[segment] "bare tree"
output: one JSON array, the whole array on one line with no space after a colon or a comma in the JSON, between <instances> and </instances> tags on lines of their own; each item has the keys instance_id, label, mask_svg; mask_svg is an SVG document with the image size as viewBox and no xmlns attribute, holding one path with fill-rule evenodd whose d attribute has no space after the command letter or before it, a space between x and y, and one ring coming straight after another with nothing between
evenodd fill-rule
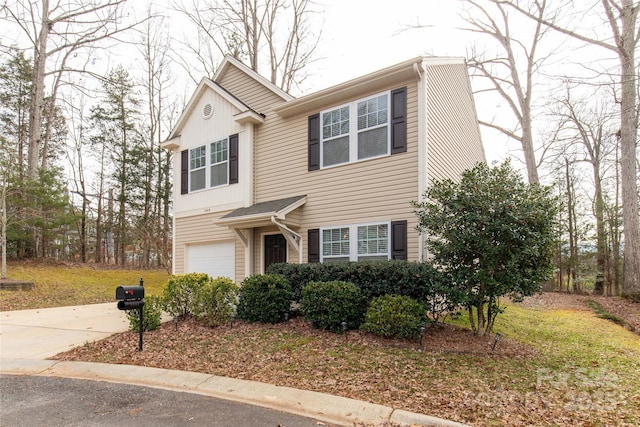
<instances>
[{"instance_id":1,"label":"bare tree","mask_svg":"<svg viewBox=\"0 0 640 427\"><path fill-rule=\"evenodd\" d=\"M170 173L171 153L160 146L168 129L162 129L163 123L172 121L171 103L167 99L167 91L173 81L170 66L170 41L165 32L163 23L165 18L157 16L146 21L142 29L142 35L138 49L144 61L145 73L141 86L146 94L147 113L145 119L145 140L148 148L144 191L144 209L141 220L143 227L138 227L143 233L141 237L143 249L143 267L149 267L151 251L156 252L160 265L167 265L168 261L170 232L170 204L171 188ZM152 16L151 9L147 15Z\"/></svg>"},{"instance_id":2,"label":"bare tree","mask_svg":"<svg viewBox=\"0 0 640 427\"><path fill-rule=\"evenodd\" d=\"M556 13L549 17L533 14L521 6L518 0L501 0L500 3L513 8L531 19L556 31L593 46L597 46L615 54L619 62L620 124L620 160L623 213L624 243L624 280L623 293L630 298L640 300L640 228L637 174L638 169L637 140L638 111L637 84L637 67L635 56L640 36L640 28L638 28L638 16L640 6L632 0L600 0L601 13L610 31L610 37L597 38L568 27L573 24L561 25L558 19L563 5L559 6Z\"/></svg>"},{"instance_id":3,"label":"bare tree","mask_svg":"<svg viewBox=\"0 0 640 427\"><path fill-rule=\"evenodd\" d=\"M529 183L539 182L533 139L532 106L534 95L534 81L541 66L549 55L539 55L539 46L548 31L542 24L537 22L532 29L532 33L517 37L514 30L519 25L516 20L524 18L520 14L510 15L507 7L499 0L463 0L469 6L462 18L471 26L464 30L494 38L501 50L495 55L477 52L475 46L468 61L473 76L485 79L489 85L488 91L496 92L507 104L516 120L516 126L511 126L480 120L482 125L495 129L512 139L520 142L524 157ZM547 8L547 0L542 0L531 3L527 11L534 16L543 17Z\"/></svg>"},{"instance_id":4,"label":"bare tree","mask_svg":"<svg viewBox=\"0 0 640 427\"><path fill-rule=\"evenodd\" d=\"M82 96L78 102L65 102L68 107L67 112L70 138L73 143L73 145L67 147L67 156L70 167L70 172L73 179L69 182L73 186L72 193L80 197L81 203L79 217L77 224L80 248L80 262L84 263L87 262L87 227L87 220L89 215L90 199L85 175L86 171L85 168L84 149L87 138L84 133L86 127L85 110L86 100ZM71 206L75 209L75 205Z\"/></svg>"},{"instance_id":5,"label":"bare tree","mask_svg":"<svg viewBox=\"0 0 640 427\"><path fill-rule=\"evenodd\" d=\"M304 81L306 77L304 70L311 63L321 36L312 30L313 4L312 0L241 0L237 1L223 0L194 0L190 6L174 5L176 9L182 12L198 29L198 47L207 46L216 48L220 56L228 54L242 60L246 59L250 68L259 73L264 65L268 67L267 76L271 82L287 92ZM204 51L199 51L198 56L208 75L212 75L214 70L213 59L215 54L206 47Z\"/></svg>"},{"instance_id":6,"label":"bare tree","mask_svg":"<svg viewBox=\"0 0 640 427\"><path fill-rule=\"evenodd\" d=\"M81 48L95 45L99 41L112 37L134 25L121 26L123 9L126 0L72 0L63 3L46 0L33 1L23 0L16 0L1 6L0 22L8 23L17 27L29 41L30 46L33 50L33 78L31 89L29 128L29 139L27 169L29 179L35 179L42 158L46 167L46 152L42 153L43 148L47 148L46 134L43 130L43 114L48 114L45 109L45 80L47 76L56 76L52 89L48 95L54 109L61 73L73 70L69 65L69 60ZM57 62L54 67L51 62Z\"/></svg>"},{"instance_id":7,"label":"bare tree","mask_svg":"<svg viewBox=\"0 0 640 427\"><path fill-rule=\"evenodd\" d=\"M571 89L567 88L565 97L559 100L559 108L555 113L562 123L565 131L570 133L564 143L566 147L562 151L573 150L575 161L588 163L591 168L593 189L592 204L596 227L596 279L594 289L595 294L603 295L605 288L605 278L607 258L607 237L605 219L605 199L603 187L603 175L605 174L606 160L618 148L612 143L615 133L612 114L609 110L607 102L598 97L597 93L590 97L590 103L584 99L576 99L572 96Z\"/></svg>"}]
</instances>

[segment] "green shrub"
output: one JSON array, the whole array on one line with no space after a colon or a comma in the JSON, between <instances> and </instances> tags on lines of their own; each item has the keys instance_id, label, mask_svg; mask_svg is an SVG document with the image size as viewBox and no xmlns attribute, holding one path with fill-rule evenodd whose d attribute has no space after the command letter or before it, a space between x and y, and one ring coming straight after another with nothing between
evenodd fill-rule
<instances>
[{"instance_id":1,"label":"green shrub","mask_svg":"<svg viewBox=\"0 0 640 427\"><path fill-rule=\"evenodd\" d=\"M430 320L436 323L443 322L447 315L457 312L465 302L464 290L459 286L455 286L451 277L428 262L413 262L394 260L387 261L371 261L355 262L296 264L279 263L270 265L268 269L270 273L281 274L286 277L290 284L296 301L301 301L303 287L312 282L346 281L359 287L365 300L369 302L374 298L390 294L407 296L425 303Z\"/></svg>"},{"instance_id":2,"label":"green shrub","mask_svg":"<svg viewBox=\"0 0 640 427\"><path fill-rule=\"evenodd\" d=\"M292 291L286 279L282 275L268 274L263 275L256 275L245 278L240 288L237 312L238 318L254 322L276 323L284 321L290 310L292 299Z\"/></svg>"},{"instance_id":3,"label":"green shrub","mask_svg":"<svg viewBox=\"0 0 640 427\"><path fill-rule=\"evenodd\" d=\"M163 291L163 297L166 311L173 317L183 318L193 314L194 306L194 296L203 285L212 280L206 273L189 273L182 275L171 275Z\"/></svg>"},{"instance_id":4,"label":"green shrub","mask_svg":"<svg viewBox=\"0 0 640 427\"><path fill-rule=\"evenodd\" d=\"M289 281L296 301L301 301L302 289L310 282L346 281L359 287L364 298L368 301L376 297L391 294L408 296L418 300L425 300L436 291L432 287L438 288L437 294L442 294L443 275L430 264L395 260L387 261L368 261L331 263L289 264L283 263L269 265L268 273L281 274Z\"/></svg>"},{"instance_id":5,"label":"green shrub","mask_svg":"<svg viewBox=\"0 0 640 427\"><path fill-rule=\"evenodd\" d=\"M464 302L465 296L460 286L455 286L450 275L437 269L432 265L428 263L408 263L405 274L398 286L399 291L391 293L401 295L408 296L425 304L428 317L433 324L443 323L448 315L458 312Z\"/></svg>"},{"instance_id":6,"label":"green shrub","mask_svg":"<svg viewBox=\"0 0 640 427\"><path fill-rule=\"evenodd\" d=\"M419 336L421 326L425 324L426 320L426 313L425 306L420 302L409 297L397 295L386 295L374 299L367 310L364 323L362 324L361 329L384 337L415 338Z\"/></svg>"},{"instance_id":7,"label":"green shrub","mask_svg":"<svg viewBox=\"0 0 640 427\"><path fill-rule=\"evenodd\" d=\"M315 328L338 332L342 331L342 322L346 322L349 329L357 329L362 322L366 306L366 303L359 288L355 284L339 281L330 282L310 282L302 290L301 310L306 319L310 321Z\"/></svg>"},{"instance_id":8,"label":"green shrub","mask_svg":"<svg viewBox=\"0 0 640 427\"><path fill-rule=\"evenodd\" d=\"M239 288L231 279L220 277L202 284L197 290L194 296L194 301L193 314L200 321L208 326L215 327L230 322L235 313L238 300L238 294Z\"/></svg>"},{"instance_id":9,"label":"green shrub","mask_svg":"<svg viewBox=\"0 0 640 427\"><path fill-rule=\"evenodd\" d=\"M163 299L158 296L149 296L144 298L143 315L143 327L144 331L150 331L158 329L161 323L161 318L163 306ZM139 332L139 311L136 309L126 311L129 322L129 329L135 332Z\"/></svg>"}]
</instances>

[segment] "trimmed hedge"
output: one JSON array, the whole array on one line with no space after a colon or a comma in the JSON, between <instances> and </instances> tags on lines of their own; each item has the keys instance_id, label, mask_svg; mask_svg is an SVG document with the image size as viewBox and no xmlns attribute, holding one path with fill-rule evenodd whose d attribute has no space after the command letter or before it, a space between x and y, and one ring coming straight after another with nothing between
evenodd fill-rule
<instances>
[{"instance_id":1,"label":"trimmed hedge","mask_svg":"<svg viewBox=\"0 0 640 427\"><path fill-rule=\"evenodd\" d=\"M364 297L369 301L376 297L391 294L403 295L419 300L424 300L436 292L442 292L450 287L448 279L431 264L391 260L389 261L376 261L325 263L295 264L283 263L269 265L268 272L284 276L291 286L295 300L300 301L302 289L307 283L312 282L346 281L357 285L361 290Z\"/></svg>"},{"instance_id":2,"label":"trimmed hedge","mask_svg":"<svg viewBox=\"0 0 640 427\"><path fill-rule=\"evenodd\" d=\"M267 274L250 276L244 279L240 288L237 312L238 318L253 322L276 323L284 321L290 310L292 298L292 293L288 282L283 276L275 274Z\"/></svg>"},{"instance_id":3,"label":"trimmed hedge","mask_svg":"<svg viewBox=\"0 0 640 427\"><path fill-rule=\"evenodd\" d=\"M294 301L302 301L302 289L310 282L320 282L343 281L352 283L358 287L368 304L374 298L386 295L400 295L409 297L424 303L430 320L435 323L441 322L447 314L457 311L464 302L465 294L463 289L454 285L449 276L429 263L424 263L393 260L388 261L377 261L326 263L294 264L282 263L270 265L268 269L270 273L280 274L286 278L292 287Z\"/></svg>"},{"instance_id":4,"label":"trimmed hedge","mask_svg":"<svg viewBox=\"0 0 640 427\"><path fill-rule=\"evenodd\" d=\"M315 328L338 332L343 331L342 322L346 322L347 329L358 329L363 321L366 305L359 288L353 284L341 281L334 281L330 282L310 282L303 288L300 309L306 319L310 321Z\"/></svg>"}]
</instances>

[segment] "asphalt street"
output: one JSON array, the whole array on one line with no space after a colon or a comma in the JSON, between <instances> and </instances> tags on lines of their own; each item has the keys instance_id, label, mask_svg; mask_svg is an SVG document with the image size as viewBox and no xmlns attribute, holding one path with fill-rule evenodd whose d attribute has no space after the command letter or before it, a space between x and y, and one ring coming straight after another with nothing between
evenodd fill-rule
<instances>
[{"instance_id":1,"label":"asphalt street","mask_svg":"<svg viewBox=\"0 0 640 427\"><path fill-rule=\"evenodd\" d=\"M332 425L325 423L319 424L316 420L256 406L190 393L170 391L161 389L97 381L34 376L0 375L0 423L3 427L110 426L150 426L159 427L182 426L200 426L229 427L233 426L296 427L317 427L321 425Z\"/></svg>"}]
</instances>

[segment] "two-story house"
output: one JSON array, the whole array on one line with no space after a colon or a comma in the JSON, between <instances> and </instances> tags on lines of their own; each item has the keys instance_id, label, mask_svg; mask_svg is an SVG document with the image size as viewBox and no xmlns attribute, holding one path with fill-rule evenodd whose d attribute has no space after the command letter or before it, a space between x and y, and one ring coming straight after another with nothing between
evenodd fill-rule
<instances>
[{"instance_id":1,"label":"two-story house","mask_svg":"<svg viewBox=\"0 0 640 427\"><path fill-rule=\"evenodd\" d=\"M288 261L293 263L399 259L420 260L426 258L421 237L415 229L417 219L410 202L419 200L432 179L458 179L462 171L485 159L466 65L463 58L418 57L300 98L293 98L232 57L226 57L213 79L202 80L163 147L174 153L173 273L204 272L214 277L227 276L238 282L250 275L264 272L271 263Z\"/></svg>"}]
</instances>

